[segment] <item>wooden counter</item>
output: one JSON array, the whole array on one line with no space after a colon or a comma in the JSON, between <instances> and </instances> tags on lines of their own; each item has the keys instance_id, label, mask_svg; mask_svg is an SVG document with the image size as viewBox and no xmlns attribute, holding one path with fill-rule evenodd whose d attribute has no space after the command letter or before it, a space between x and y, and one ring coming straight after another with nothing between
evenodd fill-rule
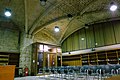
<instances>
[{"instance_id":1,"label":"wooden counter","mask_svg":"<svg viewBox=\"0 0 120 80\"><path fill-rule=\"evenodd\" d=\"M15 69L15 65L8 65L4 66L0 66L0 80L14 80Z\"/></svg>"}]
</instances>

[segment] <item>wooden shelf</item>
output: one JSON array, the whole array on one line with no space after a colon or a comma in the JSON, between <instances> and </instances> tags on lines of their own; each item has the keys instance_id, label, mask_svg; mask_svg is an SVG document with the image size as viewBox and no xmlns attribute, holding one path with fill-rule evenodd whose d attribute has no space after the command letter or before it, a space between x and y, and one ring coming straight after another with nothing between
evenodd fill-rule
<instances>
[{"instance_id":1,"label":"wooden shelf","mask_svg":"<svg viewBox=\"0 0 120 80\"><path fill-rule=\"evenodd\" d=\"M82 65L81 62L82 64L81 59L81 55L70 55L68 56L62 56L62 61L63 65L68 66L75 66Z\"/></svg>"},{"instance_id":2,"label":"wooden shelf","mask_svg":"<svg viewBox=\"0 0 120 80\"><path fill-rule=\"evenodd\" d=\"M76 60L80 60L80 55L73 55L69 56L63 56L62 59L64 61L71 61Z\"/></svg>"},{"instance_id":3,"label":"wooden shelf","mask_svg":"<svg viewBox=\"0 0 120 80\"><path fill-rule=\"evenodd\" d=\"M0 65L5 65L9 63L9 55L7 54L0 54Z\"/></svg>"},{"instance_id":4,"label":"wooden shelf","mask_svg":"<svg viewBox=\"0 0 120 80\"><path fill-rule=\"evenodd\" d=\"M19 53L10 53L4 52L0 52L0 65L16 65L16 67L19 67ZM19 71L17 70L15 70L15 76L18 76L19 75Z\"/></svg>"},{"instance_id":5,"label":"wooden shelf","mask_svg":"<svg viewBox=\"0 0 120 80\"><path fill-rule=\"evenodd\" d=\"M92 53L94 52L91 53L81 54L78 56L77 54L75 57L75 54L73 58L73 56L69 56L63 57L63 61L68 60L68 61L73 60L81 60L83 66L84 65L98 65L113 64L118 64L119 63L120 65L120 50L111 50L109 51L96 52Z\"/></svg>"},{"instance_id":6,"label":"wooden shelf","mask_svg":"<svg viewBox=\"0 0 120 80\"><path fill-rule=\"evenodd\" d=\"M90 65L92 64L93 65L97 65L110 64L116 64L120 61L119 57L120 59L120 51L119 49L118 54L116 50L112 50L110 51L104 51L100 52L90 53L88 55L88 53L84 55L83 53L82 56L82 62L84 66L84 64L87 65L85 64ZM86 61L87 61L87 63L83 63Z\"/></svg>"}]
</instances>

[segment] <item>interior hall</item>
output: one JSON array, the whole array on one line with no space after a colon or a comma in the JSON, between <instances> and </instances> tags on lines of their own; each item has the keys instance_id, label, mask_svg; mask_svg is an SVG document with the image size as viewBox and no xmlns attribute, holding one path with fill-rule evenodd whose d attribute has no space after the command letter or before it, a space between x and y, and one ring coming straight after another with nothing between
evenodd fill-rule
<instances>
[{"instance_id":1,"label":"interior hall","mask_svg":"<svg viewBox=\"0 0 120 80\"><path fill-rule=\"evenodd\" d=\"M0 80L57 80L120 80L120 0L0 0Z\"/></svg>"}]
</instances>

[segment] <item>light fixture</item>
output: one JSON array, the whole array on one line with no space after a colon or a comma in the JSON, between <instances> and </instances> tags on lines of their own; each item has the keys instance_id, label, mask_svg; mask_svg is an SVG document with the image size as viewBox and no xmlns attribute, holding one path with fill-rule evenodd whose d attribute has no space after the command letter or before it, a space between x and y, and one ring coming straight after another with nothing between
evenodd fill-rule
<instances>
[{"instance_id":1,"label":"light fixture","mask_svg":"<svg viewBox=\"0 0 120 80\"><path fill-rule=\"evenodd\" d=\"M33 60L33 63L35 63L35 60Z\"/></svg>"},{"instance_id":2,"label":"light fixture","mask_svg":"<svg viewBox=\"0 0 120 80\"><path fill-rule=\"evenodd\" d=\"M96 47L98 44L99 43L95 43Z\"/></svg>"},{"instance_id":3,"label":"light fixture","mask_svg":"<svg viewBox=\"0 0 120 80\"><path fill-rule=\"evenodd\" d=\"M59 27L57 26L55 26L54 30L55 32L59 32Z\"/></svg>"},{"instance_id":4,"label":"light fixture","mask_svg":"<svg viewBox=\"0 0 120 80\"><path fill-rule=\"evenodd\" d=\"M5 9L4 15L7 17L10 17L11 15L11 10L9 9Z\"/></svg>"},{"instance_id":5,"label":"light fixture","mask_svg":"<svg viewBox=\"0 0 120 80\"><path fill-rule=\"evenodd\" d=\"M59 61L61 58L58 58Z\"/></svg>"},{"instance_id":6,"label":"light fixture","mask_svg":"<svg viewBox=\"0 0 120 80\"><path fill-rule=\"evenodd\" d=\"M85 29L86 29L90 28L88 26L90 25L86 24L85 25Z\"/></svg>"},{"instance_id":7,"label":"light fixture","mask_svg":"<svg viewBox=\"0 0 120 80\"><path fill-rule=\"evenodd\" d=\"M81 38L82 42L84 39L85 38Z\"/></svg>"},{"instance_id":8,"label":"light fixture","mask_svg":"<svg viewBox=\"0 0 120 80\"><path fill-rule=\"evenodd\" d=\"M40 0L42 6L43 5L44 6L45 5L47 0Z\"/></svg>"},{"instance_id":9,"label":"light fixture","mask_svg":"<svg viewBox=\"0 0 120 80\"><path fill-rule=\"evenodd\" d=\"M87 24L85 24L85 26L90 26Z\"/></svg>"},{"instance_id":10,"label":"light fixture","mask_svg":"<svg viewBox=\"0 0 120 80\"><path fill-rule=\"evenodd\" d=\"M85 29L88 29L90 27L86 26L85 25Z\"/></svg>"},{"instance_id":11,"label":"light fixture","mask_svg":"<svg viewBox=\"0 0 120 80\"><path fill-rule=\"evenodd\" d=\"M71 52L67 53L70 54L71 54Z\"/></svg>"},{"instance_id":12,"label":"light fixture","mask_svg":"<svg viewBox=\"0 0 120 80\"><path fill-rule=\"evenodd\" d=\"M112 11L116 11L117 9L117 5L113 2L111 2L110 5L110 10Z\"/></svg>"},{"instance_id":13,"label":"light fixture","mask_svg":"<svg viewBox=\"0 0 120 80\"><path fill-rule=\"evenodd\" d=\"M95 48L91 48L91 51L95 51Z\"/></svg>"},{"instance_id":14,"label":"light fixture","mask_svg":"<svg viewBox=\"0 0 120 80\"><path fill-rule=\"evenodd\" d=\"M69 14L67 15L69 20L71 20L73 16L74 15Z\"/></svg>"}]
</instances>

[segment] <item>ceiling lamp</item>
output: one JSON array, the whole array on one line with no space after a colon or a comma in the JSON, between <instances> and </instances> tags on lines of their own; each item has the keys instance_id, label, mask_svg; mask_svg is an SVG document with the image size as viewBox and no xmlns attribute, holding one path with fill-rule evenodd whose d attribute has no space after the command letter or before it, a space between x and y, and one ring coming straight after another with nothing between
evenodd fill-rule
<instances>
[{"instance_id":1,"label":"ceiling lamp","mask_svg":"<svg viewBox=\"0 0 120 80\"><path fill-rule=\"evenodd\" d=\"M112 11L116 11L117 9L117 5L113 2L111 2L110 5L110 10Z\"/></svg>"},{"instance_id":2,"label":"ceiling lamp","mask_svg":"<svg viewBox=\"0 0 120 80\"><path fill-rule=\"evenodd\" d=\"M86 29L90 28L88 26L90 25L86 24L85 25L85 29Z\"/></svg>"},{"instance_id":3,"label":"ceiling lamp","mask_svg":"<svg viewBox=\"0 0 120 80\"><path fill-rule=\"evenodd\" d=\"M47 0L40 0L42 6L43 5L44 6L45 5Z\"/></svg>"},{"instance_id":4,"label":"ceiling lamp","mask_svg":"<svg viewBox=\"0 0 120 80\"><path fill-rule=\"evenodd\" d=\"M55 32L59 32L59 30L60 30L58 26L55 26L54 30Z\"/></svg>"},{"instance_id":5,"label":"ceiling lamp","mask_svg":"<svg viewBox=\"0 0 120 80\"><path fill-rule=\"evenodd\" d=\"M73 16L70 14L67 15L69 20L71 20Z\"/></svg>"},{"instance_id":6,"label":"ceiling lamp","mask_svg":"<svg viewBox=\"0 0 120 80\"><path fill-rule=\"evenodd\" d=\"M4 15L7 17L10 17L11 15L11 10L9 9L5 9Z\"/></svg>"}]
</instances>

